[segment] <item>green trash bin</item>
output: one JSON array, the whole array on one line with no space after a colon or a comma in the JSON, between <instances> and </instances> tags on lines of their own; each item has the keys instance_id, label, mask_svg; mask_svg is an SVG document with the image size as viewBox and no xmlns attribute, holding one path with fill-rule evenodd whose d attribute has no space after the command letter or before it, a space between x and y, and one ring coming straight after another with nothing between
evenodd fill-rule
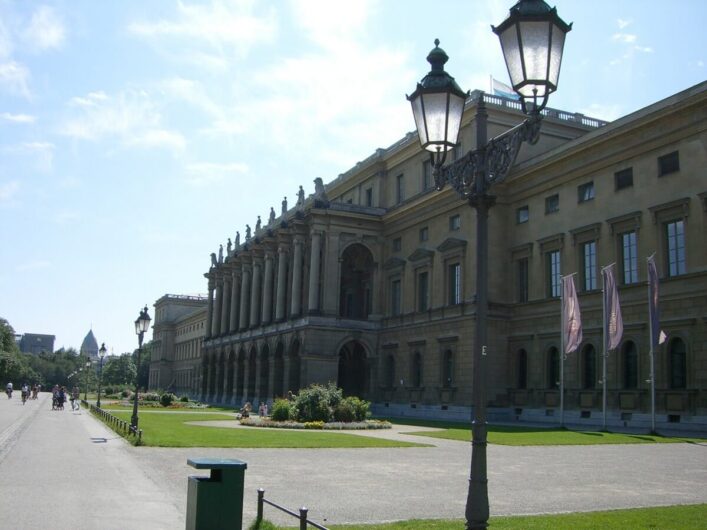
<instances>
[{"instance_id":1,"label":"green trash bin","mask_svg":"<svg viewBox=\"0 0 707 530\"><path fill-rule=\"evenodd\" d=\"M209 469L211 472L209 477L192 476L188 477L188 491L186 521L186 530L211 530L242 529L242 521L244 485L244 477L247 463L233 459L195 458L188 460L188 464L197 469Z\"/></svg>"}]
</instances>

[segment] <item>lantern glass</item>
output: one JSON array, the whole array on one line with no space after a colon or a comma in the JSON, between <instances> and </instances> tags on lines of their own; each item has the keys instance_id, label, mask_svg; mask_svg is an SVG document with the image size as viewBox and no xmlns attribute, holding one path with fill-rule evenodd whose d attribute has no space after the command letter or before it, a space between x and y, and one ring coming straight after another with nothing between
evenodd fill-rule
<instances>
[{"instance_id":1,"label":"lantern glass","mask_svg":"<svg viewBox=\"0 0 707 530\"><path fill-rule=\"evenodd\" d=\"M453 149L457 141L464 106L465 98L449 92L423 92L411 101L414 116L422 147L430 152L445 152Z\"/></svg>"},{"instance_id":2,"label":"lantern glass","mask_svg":"<svg viewBox=\"0 0 707 530\"><path fill-rule=\"evenodd\" d=\"M102 359L105 357L106 353L107 349L106 351L105 345L106 344L102 343L101 347L98 352L99 357Z\"/></svg>"}]
</instances>

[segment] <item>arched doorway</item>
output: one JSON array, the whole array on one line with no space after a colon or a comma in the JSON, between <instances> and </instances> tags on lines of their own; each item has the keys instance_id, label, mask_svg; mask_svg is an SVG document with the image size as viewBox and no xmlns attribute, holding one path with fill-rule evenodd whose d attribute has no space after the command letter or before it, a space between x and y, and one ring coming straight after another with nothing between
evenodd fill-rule
<instances>
[{"instance_id":1,"label":"arched doorway","mask_svg":"<svg viewBox=\"0 0 707 530\"><path fill-rule=\"evenodd\" d=\"M257 356L257 352L254 346L250 353L248 363L248 380L246 389L247 391L247 395L243 397L248 401L252 401L252 398L256 398L256 376Z\"/></svg>"},{"instance_id":2,"label":"arched doorway","mask_svg":"<svg viewBox=\"0 0 707 530\"><path fill-rule=\"evenodd\" d=\"M209 356L205 354L202 360L201 381L201 399L205 401L208 393L209 371Z\"/></svg>"},{"instance_id":3,"label":"arched doorway","mask_svg":"<svg viewBox=\"0 0 707 530\"><path fill-rule=\"evenodd\" d=\"M290 360L289 371L288 390L294 393L298 393L300 386L300 379L301 365L299 349L300 351L300 344L298 340L295 340L292 345L290 351Z\"/></svg>"},{"instance_id":4,"label":"arched doorway","mask_svg":"<svg viewBox=\"0 0 707 530\"><path fill-rule=\"evenodd\" d=\"M245 372L245 361L246 355L245 351L241 349L237 357L236 382L236 396L241 403L244 396Z\"/></svg>"},{"instance_id":5,"label":"arched doorway","mask_svg":"<svg viewBox=\"0 0 707 530\"><path fill-rule=\"evenodd\" d=\"M356 341L350 341L343 346L339 353L338 378L338 385L346 396L357 396L363 398L366 396L368 387L368 365L366 357L366 350L360 342Z\"/></svg>"},{"instance_id":6,"label":"arched doorway","mask_svg":"<svg viewBox=\"0 0 707 530\"><path fill-rule=\"evenodd\" d=\"M273 397L283 397L284 393L283 391L284 385L284 360L283 356L284 346L281 342L277 344L273 364L274 375L273 382Z\"/></svg>"},{"instance_id":7,"label":"arched doorway","mask_svg":"<svg viewBox=\"0 0 707 530\"><path fill-rule=\"evenodd\" d=\"M370 250L362 244L354 244L346 248L342 256L340 291L340 316L345 318L360 319L367 319L372 310L372 292L374 261Z\"/></svg>"},{"instance_id":8,"label":"arched doorway","mask_svg":"<svg viewBox=\"0 0 707 530\"><path fill-rule=\"evenodd\" d=\"M216 387L215 401L220 403L223 397L225 374L225 362L224 353L222 352L219 356L217 368Z\"/></svg>"},{"instance_id":9,"label":"arched doorway","mask_svg":"<svg viewBox=\"0 0 707 530\"><path fill-rule=\"evenodd\" d=\"M227 366L226 381L226 386L225 401L230 403L233 393L234 377L235 355L235 351L230 351L228 358Z\"/></svg>"},{"instance_id":10,"label":"arched doorway","mask_svg":"<svg viewBox=\"0 0 707 530\"><path fill-rule=\"evenodd\" d=\"M259 401L263 401L267 399L269 395L269 375L270 371L269 354L269 349L267 345L264 345L260 357L260 369L259 392L259 396L258 394Z\"/></svg>"}]
</instances>

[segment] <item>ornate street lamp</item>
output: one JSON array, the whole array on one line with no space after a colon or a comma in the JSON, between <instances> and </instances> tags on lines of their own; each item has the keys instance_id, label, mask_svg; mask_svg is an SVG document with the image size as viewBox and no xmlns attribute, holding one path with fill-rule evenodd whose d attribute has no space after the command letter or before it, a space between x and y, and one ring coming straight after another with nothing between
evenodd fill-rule
<instances>
[{"instance_id":1,"label":"ornate street lamp","mask_svg":"<svg viewBox=\"0 0 707 530\"><path fill-rule=\"evenodd\" d=\"M505 179L523 142L536 143L539 137L543 109L547 103L548 97L557 87L565 35L571 28L542 0L521 0L510 9L509 17L493 31L499 36L513 88L520 95L523 112L530 115L525 121L497 137L487 141L487 115L483 93L475 105L476 147L458 160L444 167L445 153L456 145L463 107L459 102L462 92L451 77L442 69L448 58L435 40L435 47L427 58L433 68L408 99L411 103L421 145L430 155L437 190L442 190L447 183L476 210L476 313L473 355L472 396L473 411L471 468L465 516L467 528L487 528L489 513L486 448L487 444L486 387L487 357L496 353L487 349L488 277L488 212L495 199L488 192L492 185Z\"/></svg>"},{"instance_id":2,"label":"ornate street lamp","mask_svg":"<svg viewBox=\"0 0 707 530\"><path fill-rule=\"evenodd\" d=\"M99 360L99 375L98 386L97 407L100 408L101 404L100 398L101 394L102 374L102 368L103 360L106 354L106 350L104 342L102 343L101 347L98 352Z\"/></svg>"},{"instance_id":3,"label":"ornate street lamp","mask_svg":"<svg viewBox=\"0 0 707 530\"><path fill-rule=\"evenodd\" d=\"M88 382L89 370L92 364L90 359L87 359L86 363L85 364L85 382L84 397L84 401L87 402L87 398Z\"/></svg>"},{"instance_id":4,"label":"ornate street lamp","mask_svg":"<svg viewBox=\"0 0 707 530\"><path fill-rule=\"evenodd\" d=\"M136 435L138 431L138 403L139 381L138 377L144 333L148 331L151 319L149 315L147 306L144 307L135 323L135 331L138 336L139 345L137 359L136 379L133 412L131 419L131 431Z\"/></svg>"}]
</instances>

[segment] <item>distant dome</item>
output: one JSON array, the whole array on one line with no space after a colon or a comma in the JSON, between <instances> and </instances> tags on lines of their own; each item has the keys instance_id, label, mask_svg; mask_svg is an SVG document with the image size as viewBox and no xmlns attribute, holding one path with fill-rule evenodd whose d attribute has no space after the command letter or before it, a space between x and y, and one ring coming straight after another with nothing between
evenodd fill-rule
<instances>
[{"instance_id":1,"label":"distant dome","mask_svg":"<svg viewBox=\"0 0 707 530\"><path fill-rule=\"evenodd\" d=\"M91 357L97 357L98 353L98 346L97 341L91 329L84 339L81 346L80 351L81 355L87 355Z\"/></svg>"}]
</instances>

